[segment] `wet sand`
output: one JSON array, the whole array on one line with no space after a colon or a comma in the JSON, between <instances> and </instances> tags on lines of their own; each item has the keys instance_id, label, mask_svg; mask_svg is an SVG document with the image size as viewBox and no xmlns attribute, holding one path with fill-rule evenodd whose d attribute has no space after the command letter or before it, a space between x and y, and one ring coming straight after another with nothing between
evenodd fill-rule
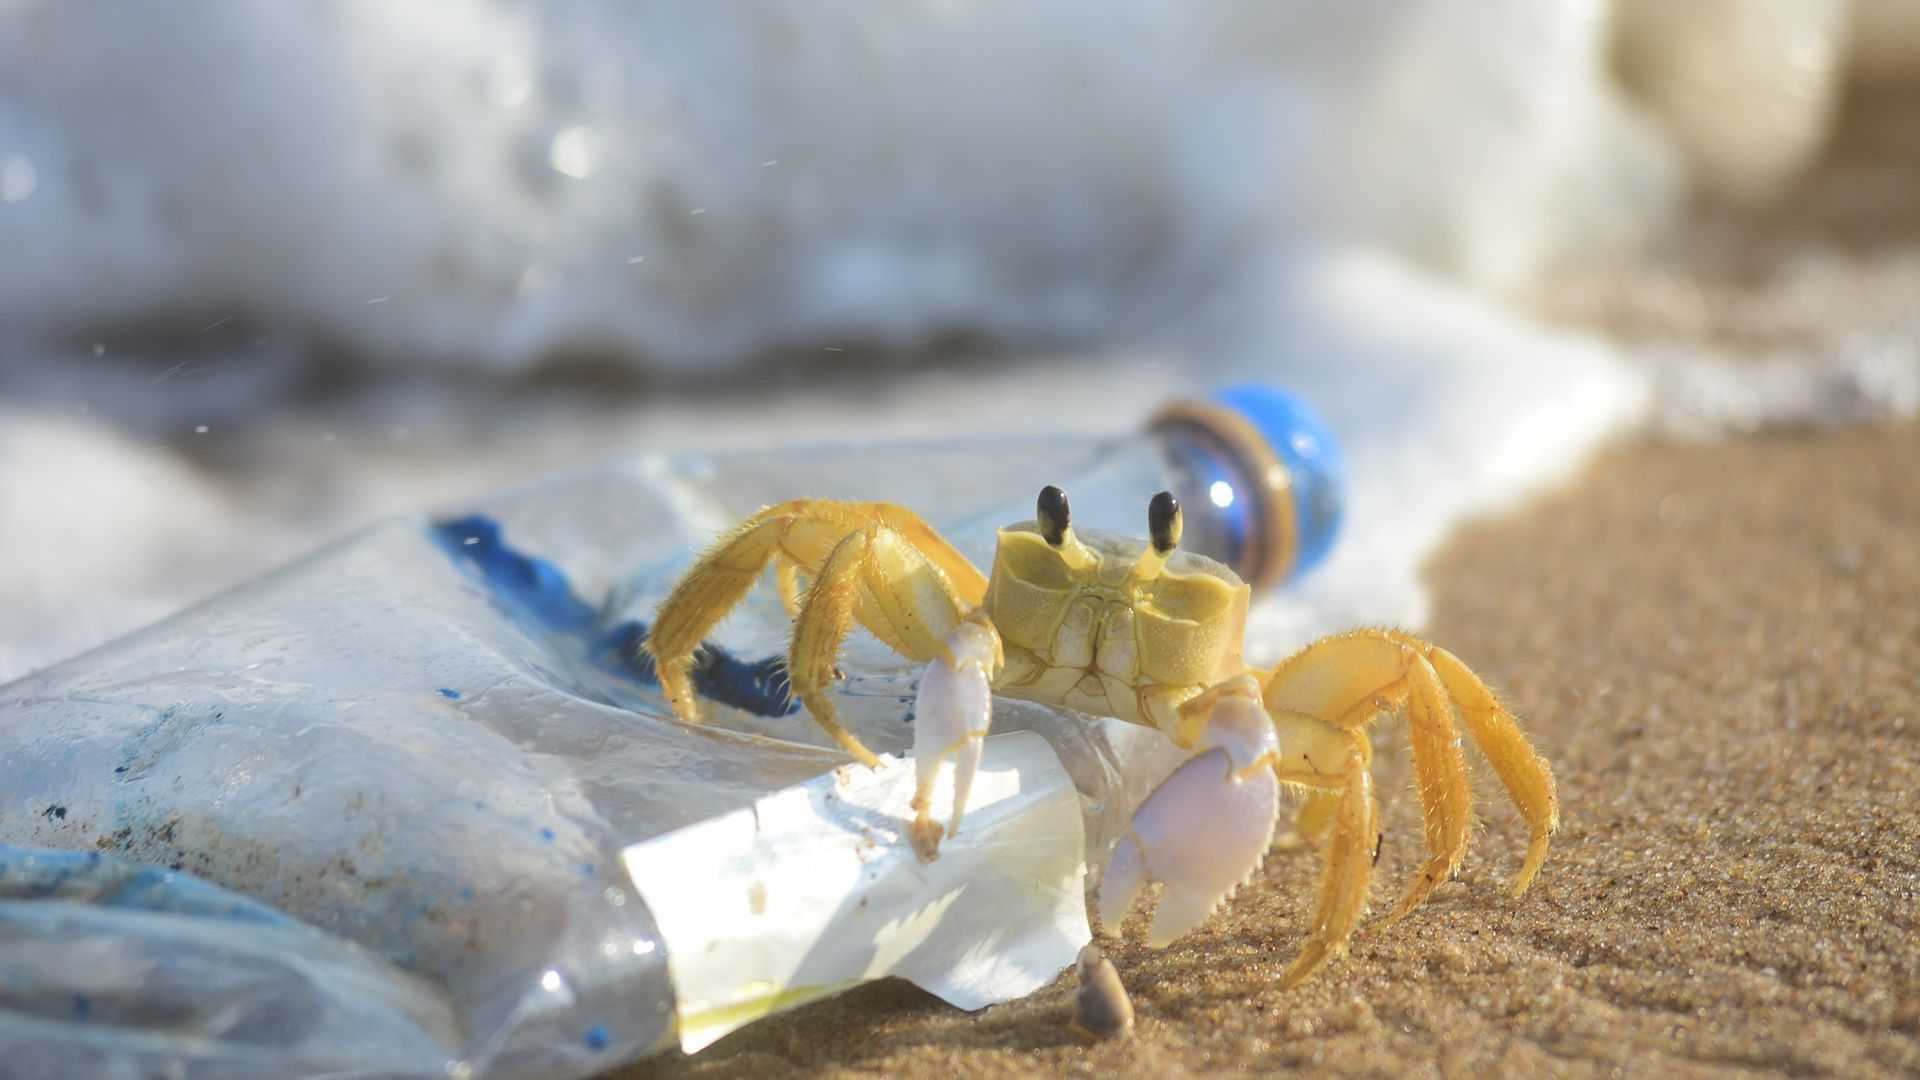
<instances>
[{"instance_id":1,"label":"wet sand","mask_svg":"<svg viewBox=\"0 0 1920 1080\"><path fill-rule=\"evenodd\" d=\"M1162 952L1146 950L1138 916L1108 948L1140 1016L1131 1039L1094 1045L1070 1033L1071 976L1024 1000L966 1015L901 982L885 982L748 1027L692 1059L669 1054L613 1074L617 1078L860 1074L934 1078L1072 1073L1129 1076L1259 1073L1300 1068L1327 1075L1920 1075L1920 426L1909 424L1821 434L1777 434L1704 445L1637 444L1606 452L1579 482L1512 517L1463 529L1428 569L1438 600L1430 633L1502 689L1557 770L1564 824L1534 891L1516 902L1503 889L1522 852L1525 828L1477 761L1481 824L1462 874L1399 926L1361 932L1349 954L1290 992L1276 982L1304 936L1319 856L1280 853L1205 927ZM1389 726L1376 744L1385 838L1372 903L1382 911L1418 863L1420 828L1402 734Z\"/></svg>"}]
</instances>

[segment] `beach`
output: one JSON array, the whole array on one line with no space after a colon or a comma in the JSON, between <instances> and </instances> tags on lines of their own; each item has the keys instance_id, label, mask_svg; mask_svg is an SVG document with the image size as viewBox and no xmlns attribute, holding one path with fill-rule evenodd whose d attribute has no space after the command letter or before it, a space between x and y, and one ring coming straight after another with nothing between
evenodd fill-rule
<instances>
[{"instance_id":1,"label":"beach","mask_svg":"<svg viewBox=\"0 0 1920 1080\"><path fill-rule=\"evenodd\" d=\"M1320 865L1317 853L1276 852L1248 886L1197 931L1162 951L1147 950L1138 914L1105 943L1140 1017L1131 1038L1095 1044L1071 1032L1072 975L1028 998L967 1015L902 982L884 982L750 1026L692 1059L668 1052L613 1077L742 1077L780 1074L946 1076L1254 1074L1302 1068L1323 1075L1911 1075L1920 1070L1920 471L1920 427L1909 423L1826 432L1785 432L1708 443L1638 440L1608 450L1575 482L1515 514L1462 529L1426 569L1437 602L1429 633L1499 688L1555 768L1564 822L1536 886L1517 901L1504 890L1524 844L1524 825L1475 759L1480 829L1460 875L1399 925L1363 925L1349 953L1292 991L1277 980L1302 940ZM1377 916L1420 858L1420 826L1402 729L1387 723L1375 743L1384 840L1371 896Z\"/></svg>"},{"instance_id":2,"label":"beach","mask_svg":"<svg viewBox=\"0 0 1920 1080\"><path fill-rule=\"evenodd\" d=\"M0 245L35 270L0 290L0 1072L642 1077L1102 1075L1920 1076L1920 7L1891 0L774 8L464 0L419 5L160 7L115 21L79 5L0 6ZM1371 913L1350 948L1297 988L1281 976L1307 939L1322 855L1280 848L1218 913L1163 951L1145 945L1150 906L1099 938L1131 993L1136 1029L1097 1044L1071 1029L1075 976L969 1014L901 980L878 982L748 1025L692 1058L659 1046L671 959L688 957L623 854L830 766L777 772L742 757L822 730L771 695L733 729L679 725L638 649L668 583L745 515L791 498L896 499L989 558L993 525L1022 520L1042 482L1073 491L1076 525L1138 534L1154 491L1180 491L1189 550L1315 548L1333 500L1301 498L1292 525L1265 511L1281 474L1294 493L1337 493L1344 524L1319 563L1256 603L1245 624L1244 656L1266 666L1292 646L1355 624L1414 630L1456 654L1502 693L1553 767L1564 823L1532 891L1508 895L1528 837L1519 813L1472 750L1479 829L1456 878L1392 926L1378 921L1422 863L1407 730L1399 716L1374 731L1381 816ZM1325 423L1186 448L1148 419L1249 381L1296 393ZM774 686L788 642L770 589L769 622L716 623L699 657L734 652ZM1024 992L1078 946L1073 920L1028 964L1002 923L980 944L1018 978L973 1000ZM749 994L845 985L841 977L740 978ZM1258 446L1345 461L1277 473ZM1004 460L1049 461L1047 477L1009 486ZM96 963L46 927L79 919ZM1054 829L1066 873L1086 842Z\"/></svg>"}]
</instances>

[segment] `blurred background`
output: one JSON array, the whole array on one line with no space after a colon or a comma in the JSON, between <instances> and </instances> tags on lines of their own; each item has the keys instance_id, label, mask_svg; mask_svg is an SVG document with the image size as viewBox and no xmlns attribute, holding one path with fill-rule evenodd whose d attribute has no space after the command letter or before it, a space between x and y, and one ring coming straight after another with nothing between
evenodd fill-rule
<instances>
[{"instance_id":1,"label":"blurred background","mask_svg":"<svg viewBox=\"0 0 1920 1080\"><path fill-rule=\"evenodd\" d=\"M1355 4L843 2L791 6L489 0L339 0L288 5L0 0L0 682L90 647L379 518L644 449L763 447L830 438L1130 429L1155 401L1249 375L1297 387L1390 454L1361 452L1359 467L1472 474L1459 495L1404 509L1397 526L1423 537L1564 475L1610 433L1643 427L1685 436L1912 414L1920 397L1920 6L1904 0L1367 0ZM1529 437L1475 458L1487 420L1529 411Z\"/></svg>"}]
</instances>

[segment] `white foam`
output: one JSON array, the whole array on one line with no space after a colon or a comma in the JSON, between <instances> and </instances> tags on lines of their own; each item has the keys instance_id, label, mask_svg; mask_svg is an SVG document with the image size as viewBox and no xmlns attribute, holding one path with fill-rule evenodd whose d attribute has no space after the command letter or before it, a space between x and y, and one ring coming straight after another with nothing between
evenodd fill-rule
<instances>
[{"instance_id":1,"label":"white foam","mask_svg":"<svg viewBox=\"0 0 1920 1080\"><path fill-rule=\"evenodd\" d=\"M1643 231L1673 197L1671 164L1607 82L1605 5L1393 0L1351 13L1303 3L1261 7L1153 3L812 5L805 9L607 2L531 7L494 0L349 1L325 6L140 9L104 21L66 3L14 4L0 14L0 152L6 156L0 239L13 265L34 267L0 290L0 326L44 347L77 327L187 337L226 320L298 354L323 343L374 364L523 370L556 353L588 351L636 366L703 371L751 363L768 347L855 342L902 348L955 329L1005 340L1119 341L1195 303L1243 257L1307 230L1375 240L1474 278L1512 278L1556 254Z\"/></svg>"},{"instance_id":2,"label":"white foam","mask_svg":"<svg viewBox=\"0 0 1920 1080\"><path fill-rule=\"evenodd\" d=\"M1332 252L1276 263L1234 302L1244 311L1233 342L1223 344L1249 372L1274 372L1319 409L1345 448L1350 486L1345 527L1326 564L1257 609L1249 627L1250 650L1268 661L1322 633L1354 625L1422 626L1429 597L1419 577L1424 563L1460 521L1510 508L1545 486L1565 480L1605 439L1643 417L1649 400L1647 375L1598 339L1533 323L1485 300L1374 254Z\"/></svg>"},{"instance_id":3,"label":"white foam","mask_svg":"<svg viewBox=\"0 0 1920 1080\"><path fill-rule=\"evenodd\" d=\"M1706 156L1780 180L1809 154L1838 65L1809 81L1804 57L1841 55L1834 3L1770 2L1767 34L1724 34L1741 5L1694 5L1684 47L1640 48L1641 76L1670 89L1701 69L1735 74L1742 99L1800 93L1794 125L1714 112L1719 131L1686 121L1697 103L1649 91L1636 105L1614 80L1611 53L1672 29L1657 5L1602 0L1233 4L945 2L754 7L603 0L540 6L485 0L135 8L106 19L58 0L13 0L0 15L0 449L0 680L86 647L378 517L632 450L1005 431L1037 423L1090 431L1125 429L1155 400L1249 374L1294 387L1324 408L1350 449L1353 517L1330 565L1261 617L1256 646L1276 650L1331 620L1420 623L1419 564L1453 525L1559 478L1645 406L1647 378L1593 339L1536 325L1488 298L1559 262L1629 249L1667 221ZM1828 361L1781 357L1756 376L1716 355L1652 377L1667 426L1751 427L1800 416L1912 412L1920 370L1897 334ZM811 383L758 398L568 401L474 387L477 375L523 373L560 354L709 380L750 368L839 369L848 349L919 351L950 332L983 342L1005 365ZM1913 67L1913 20L1884 0L1862 0L1871 38L1848 53L1880 79ZM343 356L381 380L314 406L308 377Z\"/></svg>"}]
</instances>

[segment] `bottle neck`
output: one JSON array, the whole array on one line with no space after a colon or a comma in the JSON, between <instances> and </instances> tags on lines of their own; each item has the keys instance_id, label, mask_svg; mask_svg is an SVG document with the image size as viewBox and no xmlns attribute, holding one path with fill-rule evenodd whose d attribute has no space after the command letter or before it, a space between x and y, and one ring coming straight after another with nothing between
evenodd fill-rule
<instances>
[{"instance_id":1,"label":"bottle neck","mask_svg":"<svg viewBox=\"0 0 1920 1080\"><path fill-rule=\"evenodd\" d=\"M1174 402L1155 416L1149 427L1168 462L1185 519L1183 546L1227 564L1259 593L1278 586L1290 576L1298 558L1298 538L1290 473L1255 429L1233 409L1207 402Z\"/></svg>"}]
</instances>

